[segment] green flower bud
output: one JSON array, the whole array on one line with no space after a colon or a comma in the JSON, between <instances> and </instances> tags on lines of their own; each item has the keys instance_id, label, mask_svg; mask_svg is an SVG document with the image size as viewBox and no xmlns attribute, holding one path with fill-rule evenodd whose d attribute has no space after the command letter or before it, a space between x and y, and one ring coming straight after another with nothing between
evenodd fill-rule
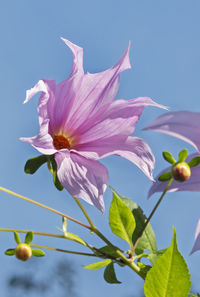
<instances>
[{"instance_id":1,"label":"green flower bud","mask_svg":"<svg viewBox=\"0 0 200 297\"><path fill-rule=\"evenodd\" d=\"M191 175L191 170L189 165L185 162L179 162L181 163L176 163L172 168L172 175L175 180L181 182L183 182L189 179Z\"/></svg>"},{"instance_id":2,"label":"green flower bud","mask_svg":"<svg viewBox=\"0 0 200 297\"><path fill-rule=\"evenodd\" d=\"M24 243L19 243L21 244L18 244L15 250L15 254L16 258L23 261L27 261L32 255L32 251L30 246L29 245Z\"/></svg>"}]
</instances>

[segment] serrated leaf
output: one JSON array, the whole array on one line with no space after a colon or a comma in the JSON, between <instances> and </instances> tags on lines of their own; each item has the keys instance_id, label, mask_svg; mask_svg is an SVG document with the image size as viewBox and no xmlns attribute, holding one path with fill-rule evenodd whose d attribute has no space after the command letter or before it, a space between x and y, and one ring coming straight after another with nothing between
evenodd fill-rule
<instances>
[{"instance_id":1,"label":"serrated leaf","mask_svg":"<svg viewBox=\"0 0 200 297\"><path fill-rule=\"evenodd\" d=\"M15 254L15 249L8 249L5 251L5 255L10 256L16 255Z\"/></svg>"},{"instance_id":2,"label":"serrated leaf","mask_svg":"<svg viewBox=\"0 0 200 297\"><path fill-rule=\"evenodd\" d=\"M188 162L188 164L190 167L191 168L199 165L200 163L200 156L197 156L195 157L191 160Z\"/></svg>"},{"instance_id":3,"label":"serrated leaf","mask_svg":"<svg viewBox=\"0 0 200 297\"><path fill-rule=\"evenodd\" d=\"M176 233L174 228L172 244L170 246L163 255L158 258L155 264L152 268L147 274L144 286L144 292L146 297L187 297L189 293L191 284L190 277L187 265L183 257L178 250L177 246Z\"/></svg>"},{"instance_id":4,"label":"serrated leaf","mask_svg":"<svg viewBox=\"0 0 200 297\"><path fill-rule=\"evenodd\" d=\"M179 152L179 156L178 161L180 162L184 162L186 159L188 155L188 153L187 149L183 149L183 150Z\"/></svg>"},{"instance_id":5,"label":"serrated leaf","mask_svg":"<svg viewBox=\"0 0 200 297\"><path fill-rule=\"evenodd\" d=\"M17 244L20 244L21 242L19 234L16 232L14 232L14 238Z\"/></svg>"},{"instance_id":6,"label":"serrated leaf","mask_svg":"<svg viewBox=\"0 0 200 297\"><path fill-rule=\"evenodd\" d=\"M97 270L102 268L108 265L112 262L110 259L106 259L108 260L104 260L99 262L94 263L84 266L83 267L83 268L91 270Z\"/></svg>"},{"instance_id":7,"label":"serrated leaf","mask_svg":"<svg viewBox=\"0 0 200 297\"><path fill-rule=\"evenodd\" d=\"M173 158L172 154L166 151L165 150L162 154L164 159L168 162L173 165L174 164L176 163L175 159Z\"/></svg>"},{"instance_id":8,"label":"serrated leaf","mask_svg":"<svg viewBox=\"0 0 200 297\"><path fill-rule=\"evenodd\" d=\"M47 162L48 158L48 157L44 155L40 155L40 156L35 157L28 160L25 165L24 169L25 173L30 174L34 174L43 164Z\"/></svg>"},{"instance_id":9,"label":"serrated leaf","mask_svg":"<svg viewBox=\"0 0 200 297\"><path fill-rule=\"evenodd\" d=\"M78 236L69 232L64 232L64 234L65 238L76 242L81 244L85 246L87 246L86 242Z\"/></svg>"},{"instance_id":10,"label":"serrated leaf","mask_svg":"<svg viewBox=\"0 0 200 297\"><path fill-rule=\"evenodd\" d=\"M132 236L136 225L134 217L131 211L127 205L118 197L114 191L113 192L113 199L110 207L109 218L109 224L113 233L119 237L123 239L129 243L130 247L132 247Z\"/></svg>"},{"instance_id":11,"label":"serrated leaf","mask_svg":"<svg viewBox=\"0 0 200 297\"><path fill-rule=\"evenodd\" d=\"M67 218L66 217L62 217L62 226L63 228L62 229L64 233L67 232Z\"/></svg>"},{"instance_id":12,"label":"serrated leaf","mask_svg":"<svg viewBox=\"0 0 200 297\"><path fill-rule=\"evenodd\" d=\"M121 282L117 280L116 275L114 268L114 265L112 261L106 268L104 272L104 278L106 281L107 282L111 284L120 284Z\"/></svg>"},{"instance_id":13,"label":"serrated leaf","mask_svg":"<svg viewBox=\"0 0 200 297\"><path fill-rule=\"evenodd\" d=\"M37 257L41 257L45 256L45 252L41 250L37 249L32 249L32 255Z\"/></svg>"},{"instance_id":14,"label":"serrated leaf","mask_svg":"<svg viewBox=\"0 0 200 297\"><path fill-rule=\"evenodd\" d=\"M29 231L30 232L27 232L25 239L25 243L28 244L32 242L33 238L33 232Z\"/></svg>"},{"instance_id":15,"label":"serrated leaf","mask_svg":"<svg viewBox=\"0 0 200 297\"><path fill-rule=\"evenodd\" d=\"M53 182L56 188L60 191L62 191L64 188L61 184L58 178L57 173L57 166L56 161L52 158L51 157L51 161L53 173Z\"/></svg>"},{"instance_id":16,"label":"serrated leaf","mask_svg":"<svg viewBox=\"0 0 200 297\"><path fill-rule=\"evenodd\" d=\"M163 173L163 174L159 176L158 180L161 181L165 181L170 180L170 179L172 176L171 172L167 172Z\"/></svg>"},{"instance_id":17,"label":"serrated leaf","mask_svg":"<svg viewBox=\"0 0 200 297\"><path fill-rule=\"evenodd\" d=\"M139 234L143 228L144 225L147 219L142 210L137 204L130 199L120 195L112 188L111 188L114 194L126 204L131 211L135 219L136 225L132 238L132 242L135 243L137 239ZM136 249L136 254L144 253L143 252L144 250L148 250L154 253L155 252L157 251L157 246L155 234L149 222L142 236Z\"/></svg>"}]
</instances>

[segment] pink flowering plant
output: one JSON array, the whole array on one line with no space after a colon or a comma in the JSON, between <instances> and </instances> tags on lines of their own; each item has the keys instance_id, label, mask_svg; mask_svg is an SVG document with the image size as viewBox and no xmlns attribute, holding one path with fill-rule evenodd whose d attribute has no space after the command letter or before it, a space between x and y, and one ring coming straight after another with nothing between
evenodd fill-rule
<instances>
[{"instance_id":1,"label":"pink flowering plant","mask_svg":"<svg viewBox=\"0 0 200 297\"><path fill-rule=\"evenodd\" d=\"M83 267L87 269L96 270L104 267L104 279L109 283L120 283L115 272L115 265L127 266L140 277L144 280L144 293L146 297L187 297L190 292L191 283L187 264L178 249L175 229L173 229L173 237L169 248L158 250L155 234L151 225L150 221L167 192L182 191L200 191L200 113L194 113L185 111L167 112L147 126L144 130L153 130L172 135L188 142L195 147L197 153L188 156L187 150L183 149L179 152L177 160L168 152L163 152L163 157L171 166L163 170L154 180L153 175L155 159L150 147L144 140L133 135L137 123L145 107L150 106L166 109L165 107L155 102L150 97L143 97L127 100L114 100L119 87L120 72L130 68L129 53L129 45L118 62L112 67L102 72L92 74L83 72L83 49L67 40L62 38L65 44L71 49L73 56L72 72L67 79L56 85L55 79L41 79L34 87L27 91L24 103L28 102L36 93L40 92L38 107L38 115L40 131L36 136L21 139L39 152L39 156L29 159L25 165L25 173L33 174L45 163L52 176L54 185L59 191L66 190L73 198L86 218L86 223L26 197L1 187L0 190L55 213L62 217L62 225L58 234L4 228L0 228L0 231L13 232L17 247L7 249L4 254L26 261L32 256L41 257L45 255L44 248L65 253L99 259ZM149 216L147 218L139 206L130 199L120 195L110 186L113 197L109 212L109 226L115 235L127 242L127 251L117 246L98 229L81 203L81 199L94 206L103 213L105 208L104 203L104 193L109 182L108 170L100 161L109 155L117 155L127 159L138 167L153 183L149 191L149 197L156 192L161 192L161 196ZM80 246L78 251L64 250L32 243L35 235L63 238L74 242ZM102 240L102 246L96 246L68 230L67 220L78 224ZM191 253L200 250L200 220L196 230L194 246ZM24 244L20 238L19 233L26 233ZM80 247L88 248L88 252L83 251Z\"/></svg>"}]
</instances>

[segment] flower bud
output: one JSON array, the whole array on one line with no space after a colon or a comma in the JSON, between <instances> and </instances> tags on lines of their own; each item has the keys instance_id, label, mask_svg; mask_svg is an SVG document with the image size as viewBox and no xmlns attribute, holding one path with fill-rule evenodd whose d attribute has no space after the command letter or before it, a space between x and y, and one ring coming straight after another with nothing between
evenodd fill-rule
<instances>
[{"instance_id":1,"label":"flower bud","mask_svg":"<svg viewBox=\"0 0 200 297\"><path fill-rule=\"evenodd\" d=\"M32 255L32 251L30 246L29 245L24 243L20 243L15 250L15 254L17 259L24 261L28 260Z\"/></svg>"},{"instance_id":2,"label":"flower bud","mask_svg":"<svg viewBox=\"0 0 200 297\"><path fill-rule=\"evenodd\" d=\"M185 162L181 162L176 164L172 167L172 175L175 180L181 182L183 182L189 179L191 175L191 170L189 165Z\"/></svg>"}]
</instances>

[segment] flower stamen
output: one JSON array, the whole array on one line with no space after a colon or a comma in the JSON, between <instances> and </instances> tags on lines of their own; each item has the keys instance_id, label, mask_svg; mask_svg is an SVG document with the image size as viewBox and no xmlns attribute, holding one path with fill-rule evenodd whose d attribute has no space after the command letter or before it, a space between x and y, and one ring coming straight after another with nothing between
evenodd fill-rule
<instances>
[{"instance_id":1,"label":"flower stamen","mask_svg":"<svg viewBox=\"0 0 200 297\"><path fill-rule=\"evenodd\" d=\"M53 143L54 147L58 150L64 149L67 148L65 149L70 149L71 145L70 147L70 141L65 136L61 135L54 135L53 139Z\"/></svg>"}]
</instances>

